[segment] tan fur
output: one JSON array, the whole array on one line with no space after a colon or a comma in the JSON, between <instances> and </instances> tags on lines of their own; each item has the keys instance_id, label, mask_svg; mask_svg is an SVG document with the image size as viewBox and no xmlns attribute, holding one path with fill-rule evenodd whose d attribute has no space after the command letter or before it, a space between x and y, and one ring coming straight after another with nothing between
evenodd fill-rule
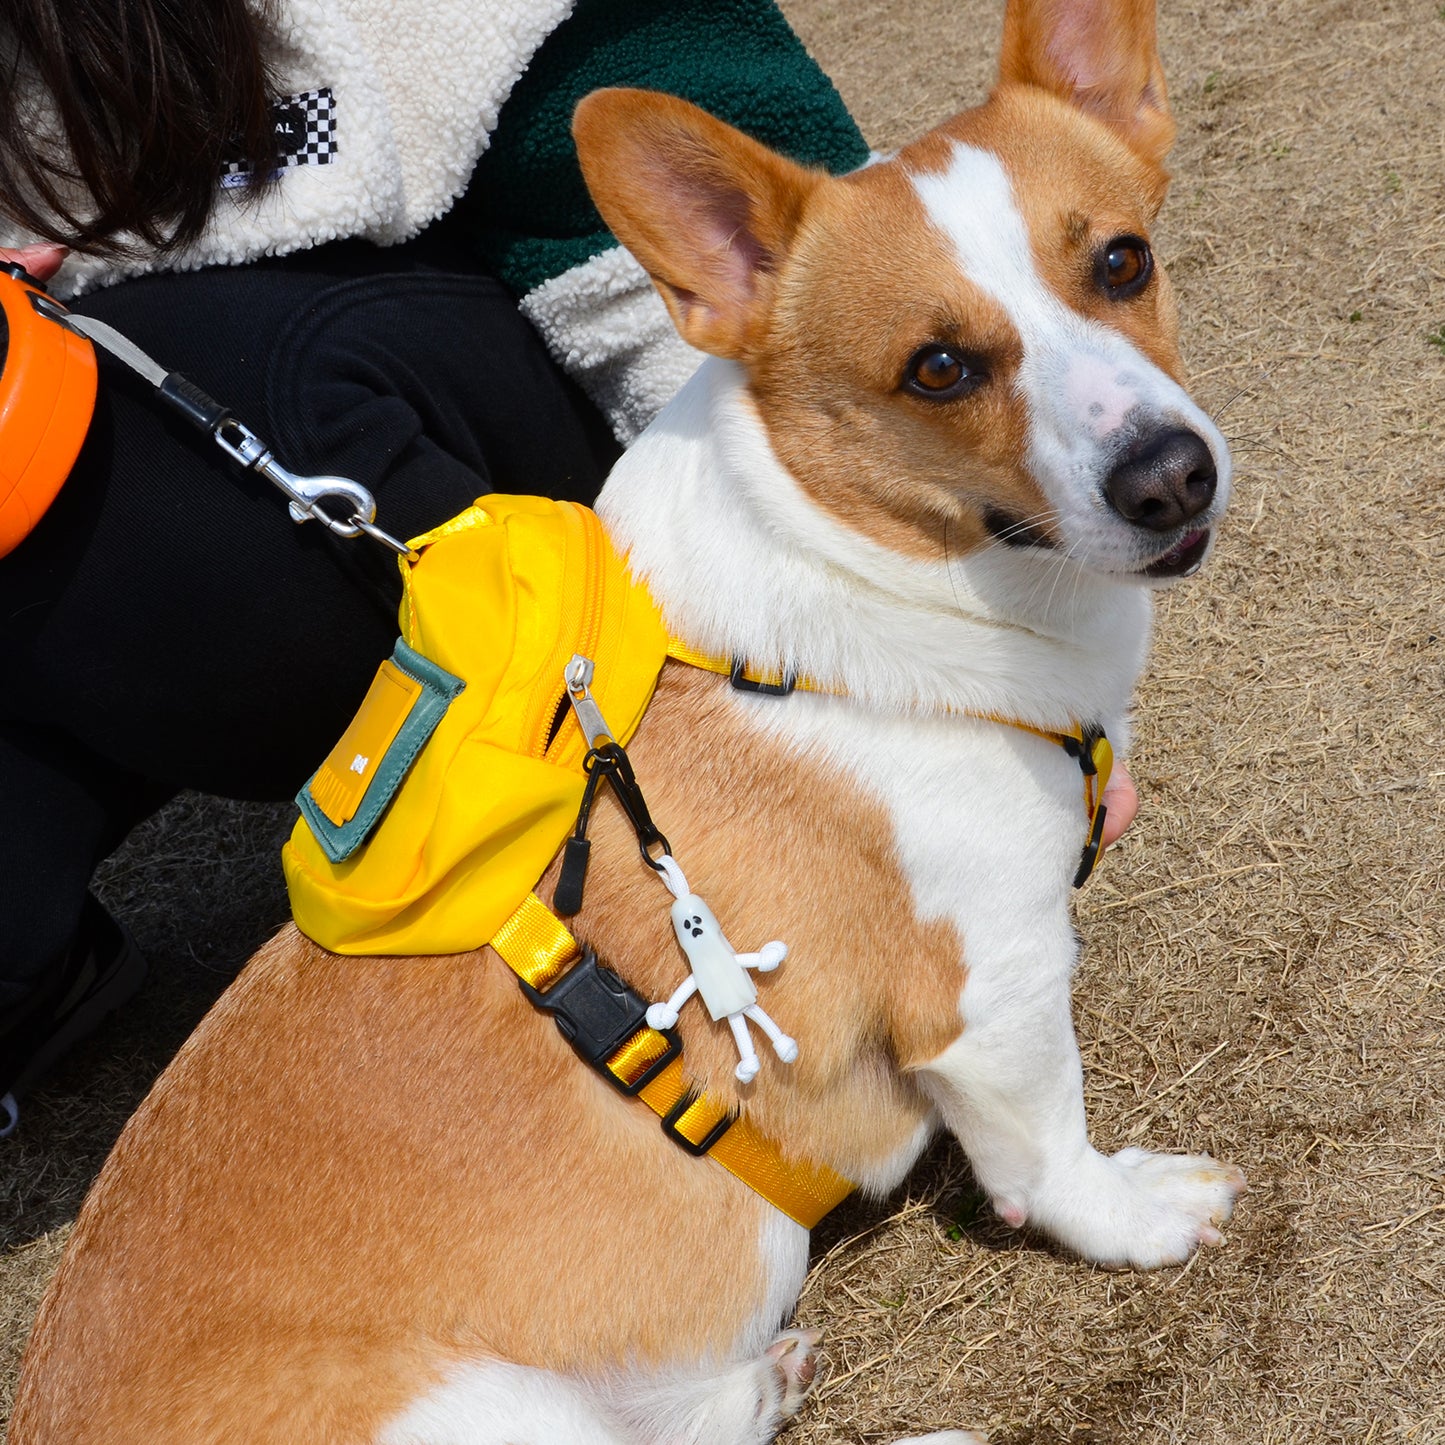
<instances>
[{"instance_id":1,"label":"tan fur","mask_svg":"<svg viewBox=\"0 0 1445 1445\"><path fill-rule=\"evenodd\" d=\"M1173 379L1183 378L1177 347L1177 320L1167 274L1159 267L1148 289L1125 304L1109 300L1089 284L1088 256L1115 236L1132 233L1146 239L1167 191L1168 175L1159 164L1142 158L1068 103L1032 89L1006 86L995 92L988 105L959 117L944 129L949 136L996 153L1010 175L1033 245L1036 264L1046 282L1068 305L1122 333Z\"/></svg>"},{"instance_id":2,"label":"tan fur","mask_svg":"<svg viewBox=\"0 0 1445 1445\"><path fill-rule=\"evenodd\" d=\"M713 1163L683 1157L644 1104L623 1099L583 1066L491 952L427 959L340 959L287 929L253 961L174 1062L122 1136L88 1200L32 1336L11 1445L47 1443L365 1440L453 1361L490 1354L561 1369L722 1356L750 1319L765 1286L757 1251L766 1205ZM721 678L670 664L631 752L658 817L740 948L783 936L792 947L787 967L759 982L766 1008L810 1043L791 1071L766 1057L763 1079L743 1090L730 1074L737 1057L694 1002L680 1020L690 1073L724 1098L747 1094L751 1116L791 1152L863 1173L908 1142L929 1108L895 1070L935 1055L959 1030L959 944L949 928L911 919L883 815L860 807L844 783L748 734ZM664 887L639 864L634 840L608 794L596 809L594 863L576 932L646 995L664 997L682 977ZM658 1220L709 1220L674 1261L660 1244ZM167 1381L204 1378L184 1417L149 1413L147 1401L172 1401ZM842 833L856 840L852 861L815 846ZM847 898L855 924L842 936L834 924ZM609 1221L600 1232L574 1227L595 1217Z\"/></svg>"},{"instance_id":3,"label":"tan fur","mask_svg":"<svg viewBox=\"0 0 1445 1445\"><path fill-rule=\"evenodd\" d=\"M810 1040L798 1063L788 1068L766 1060L767 1080L743 1089L731 1075L738 1058L727 1032L711 1026L700 1003L685 1007L680 1021L690 1070L721 1098L746 1098L750 1115L764 1131L855 1176L874 1167L905 1142L926 1111L912 1091L885 1080L895 1069L936 1056L960 1031L961 943L949 925L916 921L907 907L908 888L895 859L890 822L878 805L861 802L847 777L803 762L748 728L723 677L670 662L629 754L692 886L707 898L737 948L751 951L772 937L789 942L788 965L757 980L763 1004L782 1029ZM595 862L583 911L575 921L577 936L598 942L619 970L648 998L668 997L686 972L667 918L671 895L639 863L634 836L609 793L593 826ZM834 704L802 696L801 706Z\"/></svg>"},{"instance_id":4,"label":"tan fur","mask_svg":"<svg viewBox=\"0 0 1445 1445\"><path fill-rule=\"evenodd\" d=\"M600 90L584 98L573 119L579 157L590 192L606 214L625 213L639 218L624 240L649 271L682 337L701 350L736 359L756 356L763 347L777 261L789 247L810 195L825 177L798 166L683 101L661 96L640 127L620 127L617 119L632 106L627 90ZM657 164L663 153L671 157L670 165ZM606 154L605 165L593 160Z\"/></svg>"},{"instance_id":5,"label":"tan fur","mask_svg":"<svg viewBox=\"0 0 1445 1445\"><path fill-rule=\"evenodd\" d=\"M867 169L817 195L781 277L765 355L749 370L753 391L780 458L816 502L857 530L906 555L933 558L970 551L988 539L982 520L984 506L1000 506L1024 516L1044 509L1042 494L1020 465L1026 424L1021 400L1000 385L960 403L940 405L901 390L908 361L919 348L932 341L959 341L1004 375L1016 368L1021 356L1018 338L1001 308L961 274L945 238L927 227L921 204L904 175L893 169Z\"/></svg>"},{"instance_id":6,"label":"tan fur","mask_svg":"<svg viewBox=\"0 0 1445 1445\"><path fill-rule=\"evenodd\" d=\"M256 959L173 1065L125 1133L85 1208L34 1335L15 1417L14 1442L366 1440L452 1360L498 1354L526 1363L582 1367L629 1356L652 1362L724 1348L750 1318L763 1285L755 1253L764 1205L715 1166L680 1168L652 1113L591 1076L490 952L423 960L342 959L325 953L289 929ZM701 1215L719 1223L677 1266L639 1289L639 1262L657 1249L656 1221ZM195 1414L149 1418L146 1401L174 1399L165 1382L194 1377L207 1385L184 1396ZM597 1233L576 1225L600 1214L610 1225Z\"/></svg>"}]
</instances>

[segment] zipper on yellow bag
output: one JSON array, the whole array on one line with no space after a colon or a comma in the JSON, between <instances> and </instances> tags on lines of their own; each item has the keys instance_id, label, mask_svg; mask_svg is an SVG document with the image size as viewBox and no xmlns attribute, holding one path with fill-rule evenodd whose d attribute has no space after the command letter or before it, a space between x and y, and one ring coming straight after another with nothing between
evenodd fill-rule
<instances>
[{"instance_id":1,"label":"zipper on yellow bag","mask_svg":"<svg viewBox=\"0 0 1445 1445\"><path fill-rule=\"evenodd\" d=\"M533 686L518 747L528 756L565 765L562 754L567 746L565 723L567 704L566 686L560 684L560 673L578 641L588 639L595 633L596 596L592 575L595 565L586 509L565 502L557 504L565 522L566 534L559 591L560 613L556 635L549 643L550 652L547 663Z\"/></svg>"},{"instance_id":2,"label":"zipper on yellow bag","mask_svg":"<svg viewBox=\"0 0 1445 1445\"><path fill-rule=\"evenodd\" d=\"M583 559L582 609L575 628L575 646L571 655L593 661L600 636L606 597L606 560L601 522L590 509L565 503L570 523L580 528ZM560 688L551 688L549 679L549 696L551 704L546 713L545 730L536 740L536 755L561 764L563 754L572 744L562 724L568 704L569 688L565 681ZM583 756L590 750L592 740L583 737ZM569 586L575 574L569 570L567 581Z\"/></svg>"}]
</instances>

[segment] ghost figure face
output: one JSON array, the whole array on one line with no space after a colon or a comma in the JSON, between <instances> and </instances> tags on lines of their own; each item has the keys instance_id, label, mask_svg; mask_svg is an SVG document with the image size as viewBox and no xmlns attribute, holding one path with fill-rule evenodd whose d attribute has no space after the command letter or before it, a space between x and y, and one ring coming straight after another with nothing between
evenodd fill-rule
<instances>
[{"instance_id":1,"label":"ghost figure face","mask_svg":"<svg viewBox=\"0 0 1445 1445\"><path fill-rule=\"evenodd\" d=\"M737 1014L757 1001L756 989L707 904L695 894L689 894L674 902L671 913L675 934L686 956L699 993L712 1018L718 1020Z\"/></svg>"}]
</instances>

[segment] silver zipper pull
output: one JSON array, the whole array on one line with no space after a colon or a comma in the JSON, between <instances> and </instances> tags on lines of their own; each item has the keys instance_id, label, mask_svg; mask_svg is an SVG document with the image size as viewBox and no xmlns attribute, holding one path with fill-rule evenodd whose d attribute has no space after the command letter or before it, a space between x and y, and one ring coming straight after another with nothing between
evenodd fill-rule
<instances>
[{"instance_id":1,"label":"silver zipper pull","mask_svg":"<svg viewBox=\"0 0 1445 1445\"><path fill-rule=\"evenodd\" d=\"M564 670L567 697L590 750L616 740L589 690L595 669L592 660L575 653Z\"/></svg>"}]
</instances>

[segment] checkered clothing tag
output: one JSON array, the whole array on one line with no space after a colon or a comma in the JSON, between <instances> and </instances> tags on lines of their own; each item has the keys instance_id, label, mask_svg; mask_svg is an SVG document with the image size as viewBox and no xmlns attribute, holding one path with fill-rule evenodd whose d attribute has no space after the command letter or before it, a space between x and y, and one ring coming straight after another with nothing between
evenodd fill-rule
<instances>
[{"instance_id":1,"label":"checkered clothing tag","mask_svg":"<svg viewBox=\"0 0 1445 1445\"><path fill-rule=\"evenodd\" d=\"M292 167L329 164L338 152L335 94L329 86L284 98L273 103L272 116L277 145L276 167L265 178L274 180ZM254 177L243 160L226 162L221 180L222 188L232 188L248 184Z\"/></svg>"}]
</instances>

